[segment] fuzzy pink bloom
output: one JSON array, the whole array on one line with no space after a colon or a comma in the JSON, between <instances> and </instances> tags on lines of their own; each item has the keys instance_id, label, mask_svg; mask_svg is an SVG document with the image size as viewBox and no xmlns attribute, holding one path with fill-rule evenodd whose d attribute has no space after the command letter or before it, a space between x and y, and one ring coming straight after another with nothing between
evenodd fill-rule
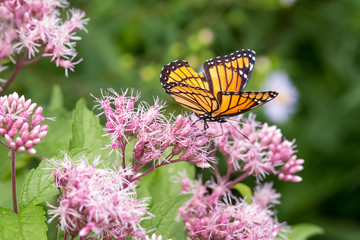
<instances>
[{"instance_id":1,"label":"fuzzy pink bloom","mask_svg":"<svg viewBox=\"0 0 360 240\"><path fill-rule=\"evenodd\" d=\"M175 121L170 117L165 117L163 114L164 103L156 99L153 106L143 102L138 103L139 95L131 93L129 97L126 90L121 95L110 88L109 92L103 93L102 99L95 99L98 103L98 107L106 117L106 127L107 135L110 135L111 144L108 147L113 149L118 152L124 150L126 145L131 141L136 141L133 150L133 168L144 166L150 163L154 166L162 164L169 164L178 155L177 161L186 161L194 164L199 167L206 168L210 167L210 162L214 162L214 158L210 156L209 145L209 140L203 132L193 120L186 116L180 115L176 117Z\"/></svg>"},{"instance_id":2,"label":"fuzzy pink bloom","mask_svg":"<svg viewBox=\"0 0 360 240\"><path fill-rule=\"evenodd\" d=\"M75 35L77 30L86 30L85 26L89 20L83 11L72 9L66 12L66 19L61 18L63 10L65 11L69 4L67 0L25 0L21 1L7 0L2 0L0 6L0 60L9 57L13 59L13 54L24 52L27 58L41 57L44 56L48 57L59 66L65 68L67 76L68 69L73 70L74 66L82 60L73 60L78 55L75 49L76 41L82 39ZM40 52L44 49L44 53Z\"/></svg>"},{"instance_id":3,"label":"fuzzy pink bloom","mask_svg":"<svg viewBox=\"0 0 360 240\"><path fill-rule=\"evenodd\" d=\"M279 199L281 196L281 194L277 193L276 192L272 187L273 185L273 183L264 183L266 184L256 186L253 197L252 201L260 207L264 209L271 207L276 204L278 204L280 203Z\"/></svg>"},{"instance_id":4,"label":"fuzzy pink bloom","mask_svg":"<svg viewBox=\"0 0 360 240\"><path fill-rule=\"evenodd\" d=\"M40 125L46 118L42 116L42 107L36 108L37 103L31 103L31 100L25 100L24 96L19 97L19 95L15 92L7 96L0 97L0 135L3 136L11 149L18 152L24 152L25 150L30 154L35 154L36 150L33 148L47 135L48 125Z\"/></svg>"},{"instance_id":5,"label":"fuzzy pink bloom","mask_svg":"<svg viewBox=\"0 0 360 240\"><path fill-rule=\"evenodd\" d=\"M279 223L271 210L259 204L259 201L253 201L250 205L241 199L236 199L224 191L224 187L217 185L213 182L208 182L203 185L197 181L197 186L193 185L194 186L191 191L194 195L184 206L179 209L179 213L185 222L186 229L191 239L217 239L221 240L240 239L256 240L261 239L279 239L283 237L283 227L284 223ZM275 203L277 199L278 195L271 195L272 192L267 191L268 185L266 185L264 190L257 191L256 199L266 199L266 202L262 201L260 203L268 205L271 201ZM220 189L221 194L215 194L220 197L215 201L210 199L214 193ZM211 194L205 189L211 188L214 190ZM230 204L233 200L235 204Z\"/></svg>"},{"instance_id":6,"label":"fuzzy pink bloom","mask_svg":"<svg viewBox=\"0 0 360 240\"><path fill-rule=\"evenodd\" d=\"M82 158L79 162L75 163L67 156L61 161L52 161L54 168L53 175L55 179L56 186L63 191L60 198L60 203L58 207L52 206L53 210L49 210L49 214L53 215L50 221L57 217L62 228L74 238L77 236L84 237L89 236L92 234L100 239L124 239L128 237L141 238L145 237L145 230L140 226L140 222L144 219L151 217L147 210L147 205L144 199L136 199L135 184L127 181L128 177L134 174L131 170L121 168L117 171L109 169L101 169L96 167L99 163L99 158L95 159L91 166L86 158Z\"/></svg>"},{"instance_id":7,"label":"fuzzy pink bloom","mask_svg":"<svg viewBox=\"0 0 360 240\"><path fill-rule=\"evenodd\" d=\"M275 126L270 126L266 123L262 124L254 120L256 115L250 114L248 118L245 118L241 115L234 119L229 121L233 122L235 120L240 122L240 127L238 124L222 123L223 124L213 122L209 123L208 136L215 136L214 141L220 152L225 156L227 163L233 167L232 172L244 172L255 177L261 181L267 174L277 174L280 180L298 182L303 179L295 174L303 169L302 165L305 160L296 158L294 140L290 142L284 138L280 130Z\"/></svg>"}]
</instances>

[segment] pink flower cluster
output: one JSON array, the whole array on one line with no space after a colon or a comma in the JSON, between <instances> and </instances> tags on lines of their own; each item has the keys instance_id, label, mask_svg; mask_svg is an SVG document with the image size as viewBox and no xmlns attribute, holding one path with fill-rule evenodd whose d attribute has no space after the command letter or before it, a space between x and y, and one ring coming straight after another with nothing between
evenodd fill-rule
<instances>
[{"instance_id":1,"label":"pink flower cluster","mask_svg":"<svg viewBox=\"0 0 360 240\"><path fill-rule=\"evenodd\" d=\"M251 203L250 204L242 199L235 198L228 192L225 187L210 181L204 184L186 178L182 180L182 187L183 193L189 192L195 195L183 206L179 209L179 213L185 222L186 229L191 239L198 240L216 239L221 240L239 239L256 240L262 239L267 240L280 239L285 231L284 224L277 221L275 214L270 208L275 204L279 203L278 198L281 196L272 189L272 184L259 185L256 189ZM210 195L208 189L212 190Z\"/></svg>"},{"instance_id":2,"label":"pink flower cluster","mask_svg":"<svg viewBox=\"0 0 360 240\"><path fill-rule=\"evenodd\" d=\"M19 152L24 152L26 149L29 154L36 154L34 147L36 145L47 135L48 125L40 125L46 119L42 115L42 107L36 108L37 103L31 103L31 100L25 100L24 96L19 97L19 96L15 91L15 93L5 96L0 97L0 135L4 137L11 150Z\"/></svg>"},{"instance_id":3,"label":"pink flower cluster","mask_svg":"<svg viewBox=\"0 0 360 240\"><path fill-rule=\"evenodd\" d=\"M106 117L106 130L110 136L111 144L107 146L118 151L118 153L120 148L123 159L123 166L125 166L124 152L126 146L130 141L135 140L132 163L132 169L137 172L150 163L156 168L160 166L179 161L186 161L195 164L199 167L210 167L209 161L213 161L213 158L209 156L209 141L202 130L196 126L193 121L186 117L181 115L177 116L174 122L171 118L166 118L162 113L164 104L156 100L153 107L144 102L140 102L135 108L135 103L139 100L139 95L134 95L127 96L127 90L120 95L110 88L110 93L103 93L103 98L95 100L99 103L98 107ZM179 158L174 159L175 155Z\"/></svg>"},{"instance_id":4,"label":"pink flower cluster","mask_svg":"<svg viewBox=\"0 0 360 240\"><path fill-rule=\"evenodd\" d=\"M59 66L65 68L67 76L69 68L72 72L74 66L82 60L74 61L74 59L77 55L75 48L75 41L81 38L75 35L77 29L86 30L84 26L88 21L84 12L76 9L72 9L67 12L67 18L64 22L61 18L62 10L67 8L69 4L66 0L0 0L0 60L8 57L12 58L13 53L21 53L24 49L24 58L34 58L36 60L44 56L49 58ZM25 65L32 61L22 63ZM43 52L40 52L41 48L43 48Z\"/></svg>"},{"instance_id":5,"label":"pink flower cluster","mask_svg":"<svg viewBox=\"0 0 360 240\"><path fill-rule=\"evenodd\" d=\"M53 174L57 188L62 191L60 199L60 203L58 207L50 206L54 209L48 211L53 216L50 221L57 217L60 218L60 225L65 232L74 238L79 235L82 239L90 235L93 240L95 236L99 239L126 239L127 237L140 238L145 238L146 234L145 230L140 226L140 222L145 219L151 217L147 210L147 204L144 199L136 199L135 184L127 181L128 177L134 173L131 170L120 168L116 170L96 168L100 161L96 157L91 166L85 157L81 159L76 163L67 156L63 160L59 161L53 160L51 163L55 166Z\"/></svg>"},{"instance_id":6,"label":"pink flower cluster","mask_svg":"<svg viewBox=\"0 0 360 240\"><path fill-rule=\"evenodd\" d=\"M241 125L225 123L221 124L217 123L209 123L208 136L215 136L214 141L219 150L224 156L228 165L229 177L231 173L238 172L243 172L247 175L253 175L261 180L268 174L276 174L280 180L287 181L298 182L303 179L295 174L303 169L304 160L297 158L295 149L294 141L289 141L284 138L280 130L275 126L269 126L267 123L261 124L255 120L255 115L250 114L248 118L238 117L236 121L241 121ZM230 119L229 121L234 121Z\"/></svg>"}]
</instances>

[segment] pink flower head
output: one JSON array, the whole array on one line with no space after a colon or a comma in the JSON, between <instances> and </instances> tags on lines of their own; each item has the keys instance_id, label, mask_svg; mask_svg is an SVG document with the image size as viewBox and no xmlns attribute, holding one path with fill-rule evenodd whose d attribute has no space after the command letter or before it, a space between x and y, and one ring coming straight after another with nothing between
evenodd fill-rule
<instances>
[{"instance_id":1,"label":"pink flower head","mask_svg":"<svg viewBox=\"0 0 360 240\"><path fill-rule=\"evenodd\" d=\"M140 95L134 95L127 96L127 90L119 94L110 88L109 92L104 92L102 98L96 100L98 103L97 107L102 111L100 115L104 114L106 118L106 127L107 135L110 135L111 144L108 147L118 151L124 151L126 145L131 141L136 140L133 150L133 168L142 167L149 163L156 165L163 165L171 163L171 161L186 161L203 168L211 167L209 163L215 160L210 156L209 145L209 140L196 123L187 116L179 115L174 122L172 117L165 117L163 114L164 103L155 98L153 106L143 102L137 103ZM178 160L172 159L176 156L180 156Z\"/></svg>"},{"instance_id":2,"label":"pink flower head","mask_svg":"<svg viewBox=\"0 0 360 240\"><path fill-rule=\"evenodd\" d=\"M299 182L303 179L299 176L294 174L302 170L304 161L303 159L297 159L295 147L295 140L291 141L284 139L279 129L274 126L269 127L266 123L262 126L259 132L259 137L261 144L268 147L268 152L267 156L271 159L272 164L275 166L283 166L277 172L279 179L285 181Z\"/></svg>"},{"instance_id":3,"label":"pink flower head","mask_svg":"<svg viewBox=\"0 0 360 240\"><path fill-rule=\"evenodd\" d=\"M17 93L15 92L7 96L0 97L0 135L4 137L10 148L12 150L19 152L24 152L26 149L29 154L35 154L37 151L33 148L47 135L48 125L40 125L46 118L42 116L42 107L36 108L37 103L31 103L31 100L25 100L24 96L19 97Z\"/></svg>"},{"instance_id":4,"label":"pink flower head","mask_svg":"<svg viewBox=\"0 0 360 240\"><path fill-rule=\"evenodd\" d=\"M257 200L249 204L241 199L237 199L221 191L224 198L220 198L216 199L212 198L213 193L209 194L206 189L210 187L217 191L224 188L210 181L204 185L199 184L191 191L194 195L186 204L179 209L179 213L185 222L186 229L191 239L217 239L221 240L236 239L247 239L251 240L266 239L279 239L282 235L282 227L283 223L278 222L273 212L259 205ZM269 196L272 192L268 193L264 188L263 193L256 194L256 198L260 199L259 194L266 195L261 197L269 197L275 203L278 196ZM269 198L265 204L269 204ZM230 202L236 202L231 205Z\"/></svg>"},{"instance_id":5,"label":"pink flower head","mask_svg":"<svg viewBox=\"0 0 360 240\"><path fill-rule=\"evenodd\" d=\"M57 186L63 190L61 197L59 207L51 206L53 210L49 210L49 214L53 215L50 221L59 216L60 226L74 238L77 236L84 237L91 235L96 236L100 239L124 239L128 237L141 238L145 238L145 230L139 225L143 219L151 217L147 210L147 205L144 199L136 199L135 184L125 180L134 173L130 170L121 168L117 171L109 169L101 169L96 167L99 163L99 158L94 159L93 164L89 164L85 156L76 163L67 156L61 161L53 160L54 170L53 174Z\"/></svg>"},{"instance_id":6,"label":"pink flower head","mask_svg":"<svg viewBox=\"0 0 360 240\"><path fill-rule=\"evenodd\" d=\"M275 126L270 126L266 123L262 124L254 120L256 116L250 113L248 119L241 116L227 121L239 121L241 126L228 123L209 123L209 127L208 136L215 136L214 141L219 150L224 156L228 164L233 167L232 172L245 172L249 175L254 175L259 181L269 174L277 174L280 180L297 182L301 181L301 177L294 175L303 169L302 165L304 160L295 158L294 141L289 141L284 138L280 130Z\"/></svg>"},{"instance_id":7,"label":"pink flower head","mask_svg":"<svg viewBox=\"0 0 360 240\"><path fill-rule=\"evenodd\" d=\"M272 188L273 184L272 182L268 183L264 183L266 184L256 186L253 197L253 202L259 206L261 208L266 209L273 206L274 204L278 204L280 203L279 199L282 195L278 193Z\"/></svg>"},{"instance_id":8,"label":"pink flower head","mask_svg":"<svg viewBox=\"0 0 360 240\"><path fill-rule=\"evenodd\" d=\"M83 11L76 9L72 9L65 13L67 17L64 21L60 16L63 16L62 11L65 11L69 4L67 0L26 0L22 1L6 0L0 2L0 20L1 24L0 28L1 32L0 37L0 60L9 57L12 59L12 53L24 53L25 57L38 59L44 56L49 58L57 64L55 65L66 68L66 75L69 68L72 72L74 66L82 60L72 61L78 55L75 49L76 41L82 39L75 35L77 29L87 31L84 26L89 20ZM21 64L29 64L23 61Z\"/></svg>"}]
</instances>

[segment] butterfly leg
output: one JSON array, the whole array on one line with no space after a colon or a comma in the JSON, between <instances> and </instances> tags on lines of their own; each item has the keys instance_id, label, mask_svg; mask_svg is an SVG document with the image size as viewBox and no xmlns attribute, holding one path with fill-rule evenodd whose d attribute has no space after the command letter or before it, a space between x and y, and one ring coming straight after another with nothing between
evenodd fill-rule
<instances>
[{"instance_id":1,"label":"butterfly leg","mask_svg":"<svg viewBox=\"0 0 360 240\"><path fill-rule=\"evenodd\" d=\"M210 127L209 126L204 118L204 131L206 134L206 130Z\"/></svg>"}]
</instances>

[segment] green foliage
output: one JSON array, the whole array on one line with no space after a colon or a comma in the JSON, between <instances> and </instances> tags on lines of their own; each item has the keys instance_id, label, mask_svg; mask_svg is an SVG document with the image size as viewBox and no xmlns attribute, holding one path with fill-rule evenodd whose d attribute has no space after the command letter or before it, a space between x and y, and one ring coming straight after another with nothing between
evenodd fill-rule
<instances>
[{"instance_id":1,"label":"green foliage","mask_svg":"<svg viewBox=\"0 0 360 240\"><path fill-rule=\"evenodd\" d=\"M180 187L179 183L174 181L177 175L179 179L179 172L184 172L190 177L195 177L195 167L191 164L184 162L179 162L174 164L163 166L159 168L142 178L140 186L137 190L138 197L151 197L151 204L162 202L171 197L178 195L180 192Z\"/></svg>"},{"instance_id":2,"label":"green foliage","mask_svg":"<svg viewBox=\"0 0 360 240\"><path fill-rule=\"evenodd\" d=\"M177 212L180 206L189 199L191 198L192 194L184 194L182 195L176 196L168 199L168 200L158 203L157 203L151 208L150 212L155 215L155 217L144 221L142 225L145 229L149 229L156 228L155 233L158 235L162 235L163 239L168 239L166 238L172 237L172 231L178 228L173 228L176 221Z\"/></svg>"},{"instance_id":3,"label":"green foliage","mask_svg":"<svg viewBox=\"0 0 360 240\"><path fill-rule=\"evenodd\" d=\"M77 103L75 108L73 112L71 124L71 136L68 150L71 154L73 158L75 156L80 157L84 155L88 157L89 160L93 159L96 157L101 156L104 161L103 164L107 164L112 163L116 160L116 154L109 155L110 151L109 149L101 149L108 145L109 145L109 138L104 136L103 126L100 124L99 119L95 114L86 107L86 103L84 99L80 99Z\"/></svg>"},{"instance_id":4,"label":"green foliage","mask_svg":"<svg viewBox=\"0 0 360 240\"><path fill-rule=\"evenodd\" d=\"M66 150L69 144L71 127L70 123L71 119L71 113L66 110L63 105L63 95L59 86L57 84L53 89L49 105L45 108L44 115L52 118L55 120L48 120L44 122L49 126L48 134L40 143L36 148L37 152L36 156L45 156L50 158L55 156L62 150Z\"/></svg>"},{"instance_id":5,"label":"green foliage","mask_svg":"<svg viewBox=\"0 0 360 240\"><path fill-rule=\"evenodd\" d=\"M304 224L297 224L291 227L291 232L286 236L291 240L304 240L308 239L313 236L321 234L325 233L324 232L324 230L320 227L316 225L312 224L302 223Z\"/></svg>"},{"instance_id":6,"label":"green foliage","mask_svg":"<svg viewBox=\"0 0 360 240\"><path fill-rule=\"evenodd\" d=\"M16 239L19 240L38 240L47 239L46 235L47 227L45 223L46 217L44 216L45 212L42 207L36 206L29 206L20 210L19 214L16 214L11 210L3 208L0 208L0 239L7 240L12 240Z\"/></svg>"},{"instance_id":7,"label":"green foliage","mask_svg":"<svg viewBox=\"0 0 360 240\"><path fill-rule=\"evenodd\" d=\"M98 138L99 135L103 134L103 132L99 123L99 119L94 115L94 113L86 108L86 103L84 99L80 99L77 103L73 115L71 126L72 131L71 132L71 137L69 147L69 149L80 148L90 148L104 147L100 144L102 144L101 139Z\"/></svg>"},{"instance_id":8,"label":"green foliage","mask_svg":"<svg viewBox=\"0 0 360 240\"><path fill-rule=\"evenodd\" d=\"M29 206L34 206L48 200L52 197L59 193L57 188L55 186L54 179L51 175L52 171L49 163L43 160L36 169L32 169L28 174L22 186L19 204L21 210L22 208Z\"/></svg>"},{"instance_id":9,"label":"green foliage","mask_svg":"<svg viewBox=\"0 0 360 240\"><path fill-rule=\"evenodd\" d=\"M246 202L249 204L251 204L252 200L252 191L250 187L243 183L238 183L233 186L233 189L237 190L241 195L244 198L246 198Z\"/></svg>"}]
</instances>

